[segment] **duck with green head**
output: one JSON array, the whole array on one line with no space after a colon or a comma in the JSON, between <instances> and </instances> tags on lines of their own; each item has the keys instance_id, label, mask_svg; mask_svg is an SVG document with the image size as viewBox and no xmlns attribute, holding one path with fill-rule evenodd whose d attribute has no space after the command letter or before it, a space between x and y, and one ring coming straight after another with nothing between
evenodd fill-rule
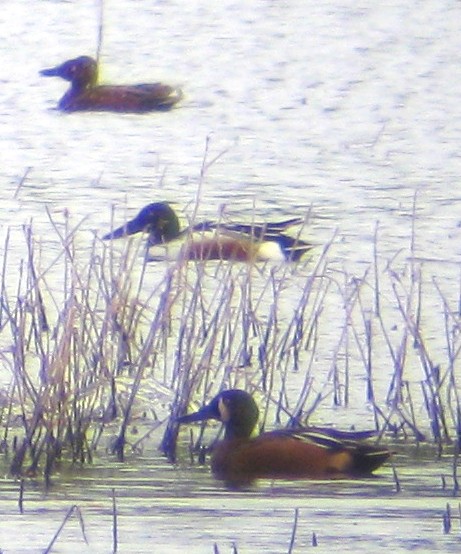
<instances>
[{"instance_id":1,"label":"duck with green head","mask_svg":"<svg viewBox=\"0 0 461 554\"><path fill-rule=\"evenodd\" d=\"M264 261L299 261L304 254L313 248L312 244L284 233L290 227L304 224L304 218L294 218L275 223L247 224L243 223L201 222L181 230L178 216L167 202L157 202L148 205L141 210L135 218L103 236L104 240L114 239L142 232L148 234L148 245L151 250L149 260L170 259L199 260Z\"/></svg>"}]
</instances>

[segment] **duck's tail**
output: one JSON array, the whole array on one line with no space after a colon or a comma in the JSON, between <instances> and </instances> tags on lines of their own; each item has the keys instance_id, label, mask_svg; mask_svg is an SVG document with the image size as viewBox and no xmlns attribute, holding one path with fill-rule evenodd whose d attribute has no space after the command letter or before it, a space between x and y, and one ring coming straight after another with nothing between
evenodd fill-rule
<instances>
[{"instance_id":1,"label":"duck's tail","mask_svg":"<svg viewBox=\"0 0 461 554\"><path fill-rule=\"evenodd\" d=\"M350 473L354 475L365 475L370 474L380 467L382 465L391 457L392 453L391 451L385 448L381 448L374 445L361 444L355 447L352 452L351 450L352 458Z\"/></svg>"}]
</instances>

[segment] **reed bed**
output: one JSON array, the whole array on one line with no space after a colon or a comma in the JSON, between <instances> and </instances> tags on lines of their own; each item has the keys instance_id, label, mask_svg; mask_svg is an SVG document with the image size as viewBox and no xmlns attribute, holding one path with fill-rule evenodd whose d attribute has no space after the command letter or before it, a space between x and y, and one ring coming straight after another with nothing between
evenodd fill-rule
<instances>
[{"instance_id":1,"label":"reed bed","mask_svg":"<svg viewBox=\"0 0 461 554\"><path fill-rule=\"evenodd\" d=\"M460 295L431 275L426 279L425 262L413 259L411 246L391 260L380 259L377 232L374 258L362 274L353 276L330 261L334 239L303 264L249 265L223 262L143 264L143 241L128 241L117 246L94 239L82 249L78 239L80 225L57 224L49 217L59 245L52 258L44 255L31 227L24 227L25 256L18 270L10 267L10 237L6 235L1 278L0 334L2 376L9 376L1 397L2 448L13 475L43 475L47 482L60 462L89 463L97 451L108 449L121 460L155 436L169 459L175 461L179 430L174 419L192 404L201 404L222 388L239 387L256 394L262 409L261 426L331 423L338 416L351 427L359 421L412 444L427 441L440 451L461 437L459 388L460 322ZM145 432L135 438L130 435L131 426L143 422Z\"/></svg>"}]
</instances>

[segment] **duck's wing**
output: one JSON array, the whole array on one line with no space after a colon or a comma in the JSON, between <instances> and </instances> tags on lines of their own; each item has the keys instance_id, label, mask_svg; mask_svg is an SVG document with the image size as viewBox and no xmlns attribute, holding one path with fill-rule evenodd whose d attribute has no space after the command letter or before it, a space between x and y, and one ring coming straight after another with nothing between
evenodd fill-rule
<instances>
[{"instance_id":1,"label":"duck's wing","mask_svg":"<svg viewBox=\"0 0 461 554\"><path fill-rule=\"evenodd\" d=\"M179 101L183 96L182 90L162 83L154 83L152 84L140 84L130 87L130 93L135 96L138 101L144 104L147 109L150 105L159 106L170 107Z\"/></svg>"},{"instance_id":2,"label":"duck's wing","mask_svg":"<svg viewBox=\"0 0 461 554\"><path fill-rule=\"evenodd\" d=\"M220 240L232 240L237 241L248 250L254 249L254 243L272 244L276 245L278 255L276 257L272 251L267 255L267 259L284 259L287 261L298 261L305 253L313 248L313 245L298 238L283 234L283 231L294 225L300 225L304 223L304 218L294 218L280 222L261 224L252 224L230 223L207 221L196 224L184 230L181 234L204 233L208 233L215 232L220 238ZM261 253L261 259L266 259L262 252Z\"/></svg>"},{"instance_id":3,"label":"duck's wing","mask_svg":"<svg viewBox=\"0 0 461 554\"><path fill-rule=\"evenodd\" d=\"M366 440L376 436L377 432L372 430L358 431L343 431L331 428L317 427L302 427L298 428L277 430L270 432L283 437L292 438L320 446L328 449L335 450L353 447L363 444Z\"/></svg>"},{"instance_id":4,"label":"duck's wing","mask_svg":"<svg viewBox=\"0 0 461 554\"><path fill-rule=\"evenodd\" d=\"M295 225L300 225L304 223L304 218L293 218L291 219L279 222L257 223L252 224L224 222L213 223L213 228L217 229L222 233L231 233L243 235L253 239L262 240L269 240L278 236L287 229Z\"/></svg>"},{"instance_id":5,"label":"duck's wing","mask_svg":"<svg viewBox=\"0 0 461 554\"><path fill-rule=\"evenodd\" d=\"M284 437L288 440L294 440L301 441L305 444L312 445L322 448L334 454L347 453L347 464L339 472L351 475L369 475L386 462L392 456L393 452L386 447L367 440L378 434L374 431L367 431L349 432L334 430L336 429L313 427L315 428L286 429L263 434L264 437L273 433L279 437Z\"/></svg>"}]
</instances>

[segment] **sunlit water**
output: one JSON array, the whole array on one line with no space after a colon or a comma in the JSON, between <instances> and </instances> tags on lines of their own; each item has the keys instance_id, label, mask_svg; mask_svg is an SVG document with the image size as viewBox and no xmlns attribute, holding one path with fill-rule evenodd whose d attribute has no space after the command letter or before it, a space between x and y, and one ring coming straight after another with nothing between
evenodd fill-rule
<instances>
[{"instance_id":1,"label":"sunlit water","mask_svg":"<svg viewBox=\"0 0 461 554\"><path fill-rule=\"evenodd\" d=\"M312 212L307 236L322 246L337 233L330 255L338 267L359 277L372 260L375 227L379 221L379 251L385 261L410 244L414 224L416 257L436 259L423 268L450 292L459 290L461 199L459 192L461 121L459 94L461 79L459 18L461 5L453 1L382 2L373 6L369 2L255 1L118 1L106 2L102 64L104 81L130 83L163 80L182 86L186 98L173 112L144 115L94 114L61 114L54 109L66 86L62 80L40 78L38 71L80 54L94 54L97 38L97 8L93 0L31 2L18 0L3 7L0 21L2 68L0 96L0 142L3 201L0 207L2 237L10 228L9 267L16 268L26 249L22 226L31 222L50 261L62 250L46 211L61 225L66 209L73 225L81 222L78 239L83 249L95 230L99 235L110 228L112 206L120 222L151 201L168 200L187 214L199 194L199 216L214 218L222 206L234 218L280 219ZM449 536L442 533L442 515L451 492L442 488L440 474L450 475L450 462L432 462L426 471L416 460L396 458L403 477L403 492L396 495L391 469L382 470L379 479L364 483L264 486L250 493L230 493L218 487L205 470L174 469L155 456L130 460L120 469L110 458L104 463L114 469L88 468L61 479L47 495L26 486L25 516L16 513L17 486L6 479L2 484L0 546L5 552L37 552L46 546L70 505L78 504L83 512L91 545L85 547L75 519L67 528L55 551L108 552L111 544L111 487L117 489L121 552L211 552L215 541L222 552L229 552L234 541L241 552L286 552L289 544L295 508L300 509L295 551L305 551L312 543L312 532L318 535L319 550L367 551L459 551L459 525ZM209 164L199 191L201 167L205 156Z\"/></svg>"}]
</instances>

